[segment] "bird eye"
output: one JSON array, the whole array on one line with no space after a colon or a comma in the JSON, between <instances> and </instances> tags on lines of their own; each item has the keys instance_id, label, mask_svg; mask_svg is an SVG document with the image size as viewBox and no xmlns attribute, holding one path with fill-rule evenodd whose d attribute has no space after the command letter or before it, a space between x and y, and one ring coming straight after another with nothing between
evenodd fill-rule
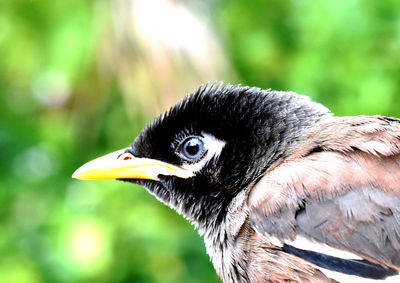
<instances>
[{"instance_id":1,"label":"bird eye","mask_svg":"<svg viewBox=\"0 0 400 283\"><path fill-rule=\"evenodd\" d=\"M201 138L199 137L191 137L187 139L181 144L179 152L181 156L190 161L196 160L203 156L204 152L204 144Z\"/></svg>"}]
</instances>

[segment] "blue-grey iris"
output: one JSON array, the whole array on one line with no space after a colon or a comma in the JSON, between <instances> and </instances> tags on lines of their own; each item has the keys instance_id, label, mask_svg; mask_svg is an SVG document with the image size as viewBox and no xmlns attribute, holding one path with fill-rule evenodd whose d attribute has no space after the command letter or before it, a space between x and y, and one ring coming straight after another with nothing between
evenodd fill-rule
<instances>
[{"instance_id":1,"label":"blue-grey iris","mask_svg":"<svg viewBox=\"0 0 400 283\"><path fill-rule=\"evenodd\" d=\"M192 137L187 139L182 143L181 152L182 155L189 160L195 160L201 157L203 153L204 149L204 144L201 138L199 137Z\"/></svg>"}]
</instances>

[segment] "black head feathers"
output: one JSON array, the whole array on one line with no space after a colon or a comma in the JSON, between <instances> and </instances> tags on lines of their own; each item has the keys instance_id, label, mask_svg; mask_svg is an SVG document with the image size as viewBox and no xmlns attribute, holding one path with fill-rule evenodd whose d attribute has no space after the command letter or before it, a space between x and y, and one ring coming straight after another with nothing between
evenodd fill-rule
<instances>
[{"instance_id":1,"label":"black head feathers","mask_svg":"<svg viewBox=\"0 0 400 283\"><path fill-rule=\"evenodd\" d=\"M263 90L253 87L214 84L209 86L200 87L197 91L187 96L143 130L129 150L134 156L156 159L179 166L191 164L177 153L178 146L188 137L209 135L225 143L222 150L200 167L196 167L193 178L181 180L175 177L164 177L168 180L170 189L166 190L166 182L161 189L159 182L151 182L152 192L168 204L175 203L181 203L183 199L193 196L217 203L229 203L231 199L277 160L290 153L299 138L307 132L307 128L323 117L329 115L329 110L319 104L311 102L309 98L290 92ZM179 195L179 202L172 199L171 194ZM149 180L139 182L149 184ZM193 215L186 215L191 219Z\"/></svg>"}]
</instances>

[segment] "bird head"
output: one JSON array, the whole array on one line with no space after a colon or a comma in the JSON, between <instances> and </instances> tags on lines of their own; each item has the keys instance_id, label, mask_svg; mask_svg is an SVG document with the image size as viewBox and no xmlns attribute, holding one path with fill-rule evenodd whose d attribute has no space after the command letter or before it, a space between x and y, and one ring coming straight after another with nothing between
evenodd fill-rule
<instances>
[{"instance_id":1,"label":"bird head","mask_svg":"<svg viewBox=\"0 0 400 283\"><path fill-rule=\"evenodd\" d=\"M144 129L129 147L94 160L84 165L75 172L73 177L80 179L118 179L142 185L159 199L183 215L198 227L216 225L223 220L229 206L238 194L243 191L275 163L291 153L312 124L328 114L329 110L319 104L311 102L307 97L288 92L279 92L239 86L217 84L202 87L182 100Z\"/></svg>"}]
</instances>

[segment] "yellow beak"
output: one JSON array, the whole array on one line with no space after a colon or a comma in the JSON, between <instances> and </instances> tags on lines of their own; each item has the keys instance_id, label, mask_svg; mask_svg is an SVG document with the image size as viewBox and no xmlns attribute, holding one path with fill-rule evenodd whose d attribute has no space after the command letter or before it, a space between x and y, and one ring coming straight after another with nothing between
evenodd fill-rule
<instances>
[{"instance_id":1,"label":"yellow beak","mask_svg":"<svg viewBox=\"0 0 400 283\"><path fill-rule=\"evenodd\" d=\"M74 178L84 180L99 180L122 179L143 179L159 181L158 175L175 176L182 178L189 178L193 176L193 173L174 165L153 159L143 158L138 158L129 153L124 152L124 149L106 155L93 160L85 164L75 171L72 176Z\"/></svg>"}]
</instances>

